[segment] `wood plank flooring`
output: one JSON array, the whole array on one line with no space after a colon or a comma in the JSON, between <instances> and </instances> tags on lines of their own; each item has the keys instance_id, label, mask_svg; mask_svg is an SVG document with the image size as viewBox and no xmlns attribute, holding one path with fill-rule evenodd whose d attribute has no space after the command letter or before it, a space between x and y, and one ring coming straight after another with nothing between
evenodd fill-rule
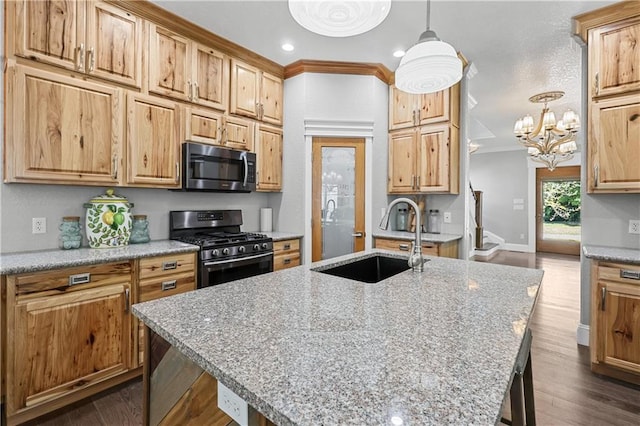
<instances>
[{"instance_id":1,"label":"wood plank flooring","mask_svg":"<svg viewBox=\"0 0 640 426\"><path fill-rule=\"evenodd\" d=\"M488 262L545 269L541 293L531 323L533 335L532 355L537 425L640 425L640 387L597 376L590 372L588 348L577 345L575 336L579 318L580 269L578 257L565 255L537 254L500 251ZM30 425L64 426L105 425L141 425L141 400L142 384L140 379L110 390L39 421L33 421Z\"/></svg>"}]
</instances>

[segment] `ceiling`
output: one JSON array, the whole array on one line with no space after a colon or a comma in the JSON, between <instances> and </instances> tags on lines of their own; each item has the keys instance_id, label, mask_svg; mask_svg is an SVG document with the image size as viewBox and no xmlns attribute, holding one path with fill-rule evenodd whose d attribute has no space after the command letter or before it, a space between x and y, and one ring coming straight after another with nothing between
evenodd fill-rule
<instances>
[{"instance_id":1,"label":"ceiling","mask_svg":"<svg viewBox=\"0 0 640 426\"><path fill-rule=\"evenodd\" d=\"M537 120L542 106L527 102L530 96L543 91L560 90L566 92L565 97L549 105L559 119L567 107L580 112L581 92L581 49L571 36L571 17L610 4L615 1L533 1L433 0L431 6L431 27L442 40L449 43L467 58L476 72L470 80L469 89L471 97L471 139L481 145L480 152L520 148L512 132L515 120L529 112ZM282 65L305 59L382 63L392 71L396 69L400 59L391 55L397 49L408 50L426 28L426 1L393 0L390 13L383 23L367 33L347 38L331 38L311 33L298 25L289 14L287 0L236 1L179 1L151 0L156 4L192 22ZM287 41L296 47L292 52L284 52L280 46Z\"/></svg>"}]
</instances>

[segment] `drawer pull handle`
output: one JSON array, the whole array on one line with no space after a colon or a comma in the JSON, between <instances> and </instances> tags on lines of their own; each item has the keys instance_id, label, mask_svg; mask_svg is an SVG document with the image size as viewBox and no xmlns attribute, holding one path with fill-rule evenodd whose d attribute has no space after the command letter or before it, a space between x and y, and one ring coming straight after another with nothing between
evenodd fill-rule
<instances>
[{"instance_id":1,"label":"drawer pull handle","mask_svg":"<svg viewBox=\"0 0 640 426\"><path fill-rule=\"evenodd\" d=\"M289 244L284 244L283 249L285 250L289 250L291 247L291 245Z\"/></svg>"},{"instance_id":2,"label":"drawer pull handle","mask_svg":"<svg viewBox=\"0 0 640 426\"><path fill-rule=\"evenodd\" d=\"M80 274L70 275L68 281L68 285L70 286L88 283L91 281L90 273L84 273Z\"/></svg>"},{"instance_id":3,"label":"drawer pull handle","mask_svg":"<svg viewBox=\"0 0 640 426\"><path fill-rule=\"evenodd\" d=\"M407 244L399 244L399 249L403 251L409 251L409 245Z\"/></svg>"},{"instance_id":4,"label":"drawer pull handle","mask_svg":"<svg viewBox=\"0 0 640 426\"><path fill-rule=\"evenodd\" d=\"M164 271L169 270L173 270L177 268L177 261L170 261L168 262L164 262L163 261L162 268Z\"/></svg>"},{"instance_id":5,"label":"drawer pull handle","mask_svg":"<svg viewBox=\"0 0 640 426\"><path fill-rule=\"evenodd\" d=\"M173 280L169 281L166 281L161 283L161 290L164 291L175 289L177 285L177 280Z\"/></svg>"},{"instance_id":6,"label":"drawer pull handle","mask_svg":"<svg viewBox=\"0 0 640 426\"><path fill-rule=\"evenodd\" d=\"M289 258L285 259L283 261L284 266L285 265L287 265L291 263L291 259Z\"/></svg>"},{"instance_id":7,"label":"drawer pull handle","mask_svg":"<svg viewBox=\"0 0 640 426\"><path fill-rule=\"evenodd\" d=\"M601 305L600 307L601 311L605 311L606 305L606 299L607 291L606 287L602 287L601 290Z\"/></svg>"},{"instance_id":8,"label":"drawer pull handle","mask_svg":"<svg viewBox=\"0 0 640 426\"><path fill-rule=\"evenodd\" d=\"M125 312L129 312L130 298L130 290L131 289L127 288L125 290Z\"/></svg>"},{"instance_id":9,"label":"drawer pull handle","mask_svg":"<svg viewBox=\"0 0 640 426\"><path fill-rule=\"evenodd\" d=\"M620 270L620 278L624 278L636 280L640 280L640 271L622 270Z\"/></svg>"}]
</instances>

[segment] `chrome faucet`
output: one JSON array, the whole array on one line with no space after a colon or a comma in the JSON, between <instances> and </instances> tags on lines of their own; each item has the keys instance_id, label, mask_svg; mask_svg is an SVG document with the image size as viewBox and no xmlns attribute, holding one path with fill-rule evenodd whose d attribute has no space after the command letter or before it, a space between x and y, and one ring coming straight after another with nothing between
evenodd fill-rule
<instances>
[{"instance_id":1,"label":"chrome faucet","mask_svg":"<svg viewBox=\"0 0 640 426\"><path fill-rule=\"evenodd\" d=\"M389 218L392 207L399 203L403 202L409 204L414 209L416 216L415 238L413 243L412 252L407 263L414 271L423 272L423 265L425 261L423 258L421 240L421 213L417 204L410 199L401 197L394 200L387 206L387 211L381 221L379 227L381 229L388 229Z\"/></svg>"}]
</instances>

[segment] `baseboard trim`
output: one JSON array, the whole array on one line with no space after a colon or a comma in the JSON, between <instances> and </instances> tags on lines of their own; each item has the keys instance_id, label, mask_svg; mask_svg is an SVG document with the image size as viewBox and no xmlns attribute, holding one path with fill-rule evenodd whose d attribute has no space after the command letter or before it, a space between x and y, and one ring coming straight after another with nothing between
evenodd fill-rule
<instances>
[{"instance_id":1,"label":"baseboard trim","mask_svg":"<svg viewBox=\"0 0 640 426\"><path fill-rule=\"evenodd\" d=\"M520 252L525 252L529 253L531 252L535 252L535 250L531 250L529 246L525 244L521 244L505 243L502 247L503 250L506 250Z\"/></svg>"},{"instance_id":2,"label":"baseboard trim","mask_svg":"<svg viewBox=\"0 0 640 426\"><path fill-rule=\"evenodd\" d=\"M590 334L590 330L589 325L585 325L581 323L578 326L576 334L577 340L578 345L589 347Z\"/></svg>"}]
</instances>

